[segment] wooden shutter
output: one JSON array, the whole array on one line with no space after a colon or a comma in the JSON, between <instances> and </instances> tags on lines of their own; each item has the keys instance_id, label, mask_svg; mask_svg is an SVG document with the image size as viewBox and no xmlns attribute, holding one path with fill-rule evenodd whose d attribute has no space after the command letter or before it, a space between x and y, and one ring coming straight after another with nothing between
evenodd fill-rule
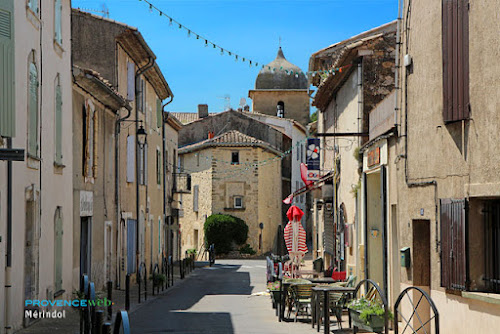
<instances>
[{"instance_id":1,"label":"wooden shutter","mask_svg":"<svg viewBox=\"0 0 500 334\"><path fill-rule=\"evenodd\" d=\"M55 106L56 104L55 113L55 125L56 129L55 134L55 162L58 164L62 164L62 99L61 86L57 84L56 89L56 97Z\"/></svg>"},{"instance_id":2,"label":"wooden shutter","mask_svg":"<svg viewBox=\"0 0 500 334\"><path fill-rule=\"evenodd\" d=\"M54 37L55 41L62 45L62 26L61 28L62 22L62 5L61 0L55 0L54 5L55 6L54 11Z\"/></svg>"},{"instance_id":3,"label":"wooden shutter","mask_svg":"<svg viewBox=\"0 0 500 334\"><path fill-rule=\"evenodd\" d=\"M135 98L135 66L133 62L127 62L127 100L132 102Z\"/></svg>"},{"instance_id":4,"label":"wooden shutter","mask_svg":"<svg viewBox=\"0 0 500 334\"><path fill-rule=\"evenodd\" d=\"M55 292L62 290L62 260L63 238L63 225L61 208L59 206L56 211L55 218L55 236L54 249L55 255L54 253L55 259Z\"/></svg>"},{"instance_id":5,"label":"wooden shutter","mask_svg":"<svg viewBox=\"0 0 500 334\"><path fill-rule=\"evenodd\" d=\"M159 99L157 99L157 126L158 128L162 127L163 118L162 101Z\"/></svg>"},{"instance_id":6,"label":"wooden shutter","mask_svg":"<svg viewBox=\"0 0 500 334\"><path fill-rule=\"evenodd\" d=\"M38 153L38 79L36 66L34 63L30 63L29 86L29 123L28 146L28 153L32 156L36 157Z\"/></svg>"},{"instance_id":7,"label":"wooden shutter","mask_svg":"<svg viewBox=\"0 0 500 334\"><path fill-rule=\"evenodd\" d=\"M469 82L469 0L442 0L442 10L443 72L443 119L445 123L466 119L470 118Z\"/></svg>"},{"instance_id":8,"label":"wooden shutter","mask_svg":"<svg viewBox=\"0 0 500 334\"><path fill-rule=\"evenodd\" d=\"M463 290L467 290L467 244L466 221L467 217L466 210L466 203L465 199L453 200L455 199L440 199L441 208L441 286L448 289Z\"/></svg>"},{"instance_id":9,"label":"wooden shutter","mask_svg":"<svg viewBox=\"0 0 500 334\"><path fill-rule=\"evenodd\" d=\"M199 186L197 185L195 185L193 189L193 210L194 212L198 212L199 206Z\"/></svg>"},{"instance_id":10,"label":"wooden shutter","mask_svg":"<svg viewBox=\"0 0 500 334\"><path fill-rule=\"evenodd\" d=\"M134 182L135 178L135 136L131 135L130 134L127 138L127 182Z\"/></svg>"},{"instance_id":11,"label":"wooden shutter","mask_svg":"<svg viewBox=\"0 0 500 334\"><path fill-rule=\"evenodd\" d=\"M15 76L14 71L15 67L14 52L14 28L13 5L13 0L0 1L0 90L0 135L6 137L15 137Z\"/></svg>"}]
</instances>

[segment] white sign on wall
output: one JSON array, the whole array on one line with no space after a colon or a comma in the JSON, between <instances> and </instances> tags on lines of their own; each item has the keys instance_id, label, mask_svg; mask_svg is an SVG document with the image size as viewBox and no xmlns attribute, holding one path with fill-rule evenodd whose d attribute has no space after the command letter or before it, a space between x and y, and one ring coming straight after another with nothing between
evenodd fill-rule
<instances>
[{"instance_id":1,"label":"white sign on wall","mask_svg":"<svg viewBox=\"0 0 500 334\"><path fill-rule=\"evenodd\" d=\"M87 191L80 191L80 216L83 217L88 216L92 216L93 214L93 192Z\"/></svg>"}]
</instances>

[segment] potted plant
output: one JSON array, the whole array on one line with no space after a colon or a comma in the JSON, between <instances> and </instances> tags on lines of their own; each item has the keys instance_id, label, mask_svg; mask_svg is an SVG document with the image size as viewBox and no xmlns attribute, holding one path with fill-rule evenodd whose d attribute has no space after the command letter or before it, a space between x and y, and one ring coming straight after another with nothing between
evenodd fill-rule
<instances>
[{"instance_id":1,"label":"potted plant","mask_svg":"<svg viewBox=\"0 0 500 334\"><path fill-rule=\"evenodd\" d=\"M384 317L385 311L384 307L380 301L376 300L369 300L362 296L361 298L353 300L347 305L349 313L353 323L353 326L359 328L373 332L379 333L383 332L384 328L385 321ZM388 318L391 319L393 318L393 314L388 310Z\"/></svg>"},{"instance_id":2,"label":"potted plant","mask_svg":"<svg viewBox=\"0 0 500 334\"><path fill-rule=\"evenodd\" d=\"M280 282L278 281L274 281L276 282L269 282L267 286L267 288L271 296L273 307L273 309L276 308L277 303L279 300L280 286Z\"/></svg>"},{"instance_id":3,"label":"potted plant","mask_svg":"<svg viewBox=\"0 0 500 334\"><path fill-rule=\"evenodd\" d=\"M150 280L154 281L153 282L153 286L155 287L162 286L166 280L166 275L162 274L152 274L154 275L150 276Z\"/></svg>"}]
</instances>

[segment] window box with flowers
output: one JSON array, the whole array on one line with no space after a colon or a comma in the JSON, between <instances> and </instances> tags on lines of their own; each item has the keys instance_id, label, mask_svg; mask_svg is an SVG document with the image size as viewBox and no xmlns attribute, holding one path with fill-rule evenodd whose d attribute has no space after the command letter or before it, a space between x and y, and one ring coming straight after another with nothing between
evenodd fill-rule
<instances>
[{"instance_id":1,"label":"window box with flowers","mask_svg":"<svg viewBox=\"0 0 500 334\"><path fill-rule=\"evenodd\" d=\"M371 300L361 297L350 302L347 306L353 325L353 327L377 333L382 333L384 330L384 320L385 309L381 302L377 300ZM393 318L393 314L388 310L387 316L391 321Z\"/></svg>"}]
</instances>

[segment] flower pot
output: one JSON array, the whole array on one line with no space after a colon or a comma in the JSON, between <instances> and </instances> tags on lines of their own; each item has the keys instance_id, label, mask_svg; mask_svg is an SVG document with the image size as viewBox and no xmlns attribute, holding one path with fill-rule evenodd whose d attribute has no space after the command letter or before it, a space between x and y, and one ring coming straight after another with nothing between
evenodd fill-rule
<instances>
[{"instance_id":1,"label":"flower pot","mask_svg":"<svg viewBox=\"0 0 500 334\"><path fill-rule=\"evenodd\" d=\"M368 324L366 323L360 318L361 312L360 310L349 309L349 314L350 314L353 326L358 328L372 332L378 333L382 333L384 329L384 316L370 315L368 319Z\"/></svg>"}]
</instances>

